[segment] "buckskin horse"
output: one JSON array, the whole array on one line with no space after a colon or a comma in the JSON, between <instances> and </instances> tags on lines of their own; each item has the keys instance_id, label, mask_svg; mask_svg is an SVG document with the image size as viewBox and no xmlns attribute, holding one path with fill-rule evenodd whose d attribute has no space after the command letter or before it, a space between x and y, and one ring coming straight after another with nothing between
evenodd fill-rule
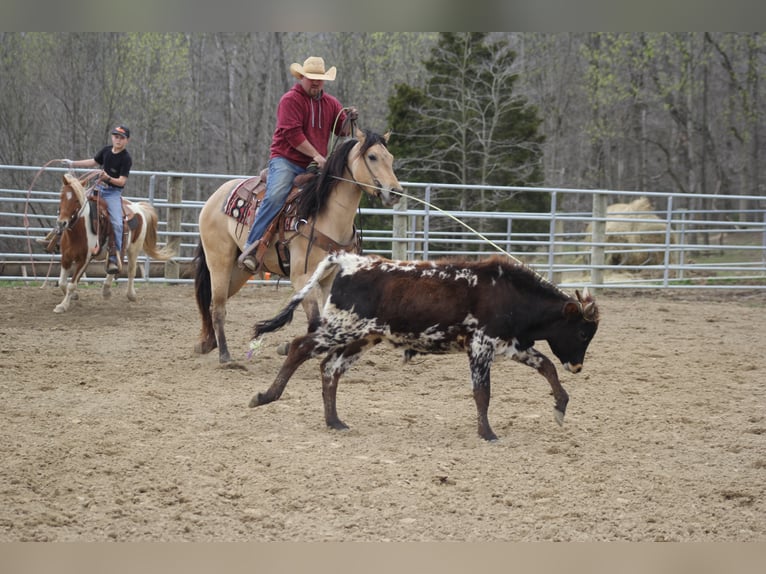
<instances>
[{"instance_id":1,"label":"buckskin horse","mask_svg":"<svg viewBox=\"0 0 766 574\"><path fill-rule=\"evenodd\" d=\"M54 312L63 313L69 310L72 300L77 298L77 286L90 261L106 261L108 240L112 232L106 205L96 195L88 196L85 187L87 177L81 180L66 172L63 177L57 222L57 230L60 236L61 265L60 269L59 286L64 294L64 299L55 307ZM170 259L176 254L167 247L159 249L157 243L158 216L154 208L149 202L133 202L123 199L123 210L128 219L124 227L127 235L123 243L128 262L127 299L136 302L136 294L134 286L138 255L142 251L154 259L165 261ZM111 286L115 276L107 273L102 289L102 296L106 299L111 296Z\"/></svg>"},{"instance_id":2,"label":"buckskin horse","mask_svg":"<svg viewBox=\"0 0 766 574\"><path fill-rule=\"evenodd\" d=\"M267 272L289 278L293 288L299 291L328 252L360 250L359 236L354 226L354 219L363 193L380 199L385 206L393 206L398 200L401 187L393 169L393 157L387 148L388 134L381 135L368 131L356 130L355 137L338 145L328 158L323 171L306 183L294 201L289 198L285 208L289 213L290 228L284 231L285 211L277 217L282 236L268 243L259 273ZM245 179L233 179L222 184L205 203L199 215L200 242L197 249L196 260L195 294L202 324L199 339L194 349L197 354L206 354L218 347L220 364L232 363L224 328L227 300L238 292L253 274L237 266L237 258L247 238L249 227L223 210L232 194ZM319 280L315 291L304 300L303 306L308 318L316 317L329 292L332 275Z\"/></svg>"}]
</instances>

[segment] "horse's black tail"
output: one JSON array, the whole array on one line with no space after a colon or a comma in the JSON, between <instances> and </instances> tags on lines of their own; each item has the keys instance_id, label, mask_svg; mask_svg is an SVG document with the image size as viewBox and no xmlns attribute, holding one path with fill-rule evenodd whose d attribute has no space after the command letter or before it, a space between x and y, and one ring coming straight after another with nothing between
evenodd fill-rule
<instances>
[{"instance_id":1,"label":"horse's black tail","mask_svg":"<svg viewBox=\"0 0 766 574\"><path fill-rule=\"evenodd\" d=\"M253 328L253 339L257 338L263 334L277 330L288 324L292 321L295 310L298 306L308 294L325 275L330 267L336 264L336 254L330 254L323 259L319 264L309 280L300 291L293 296L286 307L281 310L276 316L271 319L258 322Z\"/></svg>"},{"instance_id":2,"label":"horse's black tail","mask_svg":"<svg viewBox=\"0 0 766 574\"><path fill-rule=\"evenodd\" d=\"M203 326L206 332L213 332L213 327L210 307L212 296L210 273L206 261L206 255L201 242L198 245L195 255L196 272L195 273L195 295L199 311L202 318Z\"/></svg>"}]
</instances>

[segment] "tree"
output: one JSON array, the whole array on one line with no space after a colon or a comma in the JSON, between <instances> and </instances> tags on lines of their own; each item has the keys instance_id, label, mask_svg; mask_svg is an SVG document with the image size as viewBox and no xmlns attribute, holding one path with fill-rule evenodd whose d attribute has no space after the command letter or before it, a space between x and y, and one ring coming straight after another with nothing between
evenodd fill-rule
<instances>
[{"instance_id":1,"label":"tree","mask_svg":"<svg viewBox=\"0 0 766 574\"><path fill-rule=\"evenodd\" d=\"M542 135L538 132L541 122L536 108L513 91L518 77L514 64L516 55L505 40L491 41L486 33L445 33L440 35L428 58L423 63L428 75L424 88L399 83L389 102L389 120L396 136L391 150L401 159L400 177L414 181L501 186L534 186L542 184ZM480 191L439 192L439 208L465 210L470 206L478 210L516 210L537 211L547 208L541 195ZM480 224L484 231L492 227L487 221Z\"/></svg>"}]
</instances>

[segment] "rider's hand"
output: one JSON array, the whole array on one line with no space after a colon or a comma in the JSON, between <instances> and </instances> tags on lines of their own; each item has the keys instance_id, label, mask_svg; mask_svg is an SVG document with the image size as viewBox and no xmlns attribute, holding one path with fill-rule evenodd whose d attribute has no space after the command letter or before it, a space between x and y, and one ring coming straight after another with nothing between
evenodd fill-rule
<instances>
[{"instance_id":1,"label":"rider's hand","mask_svg":"<svg viewBox=\"0 0 766 574\"><path fill-rule=\"evenodd\" d=\"M347 111L347 116L349 121L357 121L358 117L358 110L354 107L349 107Z\"/></svg>"},{"instance_id":2,"label":"rider's hand","mask_svg":"<svg viewBox=\"0 0 766 574\"><path fill-rule=\"evenodd\" d=\"M73 161L69 159L61 159L60 162L63 166L70 168L72 167Z\"/></svg>"}]
</instances>

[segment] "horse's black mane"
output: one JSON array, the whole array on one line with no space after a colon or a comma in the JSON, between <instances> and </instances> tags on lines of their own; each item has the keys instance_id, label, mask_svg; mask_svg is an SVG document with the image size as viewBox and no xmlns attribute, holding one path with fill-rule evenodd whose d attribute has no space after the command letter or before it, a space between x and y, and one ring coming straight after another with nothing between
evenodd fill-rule
<instances>
[{"instance_id":1,"label":"horse's black mane","mask_svg":"<svg viewBox=\"0 0 766 574\"><path fill-rule=\"evenodd\" d=\"M352 148L359 142L355 139L348 139L337 147L328 158L323 170L306 184L295 203L297 218L306 219L317 216L325 206L330 193L334 185L338 183L338 178L350 179L351 175L346 169L348 158ZM379 144L386 146L386 142L382 135L364 129L364 140L359 154L364 155L370 147Z\"/></svg>"}]
</instances>

